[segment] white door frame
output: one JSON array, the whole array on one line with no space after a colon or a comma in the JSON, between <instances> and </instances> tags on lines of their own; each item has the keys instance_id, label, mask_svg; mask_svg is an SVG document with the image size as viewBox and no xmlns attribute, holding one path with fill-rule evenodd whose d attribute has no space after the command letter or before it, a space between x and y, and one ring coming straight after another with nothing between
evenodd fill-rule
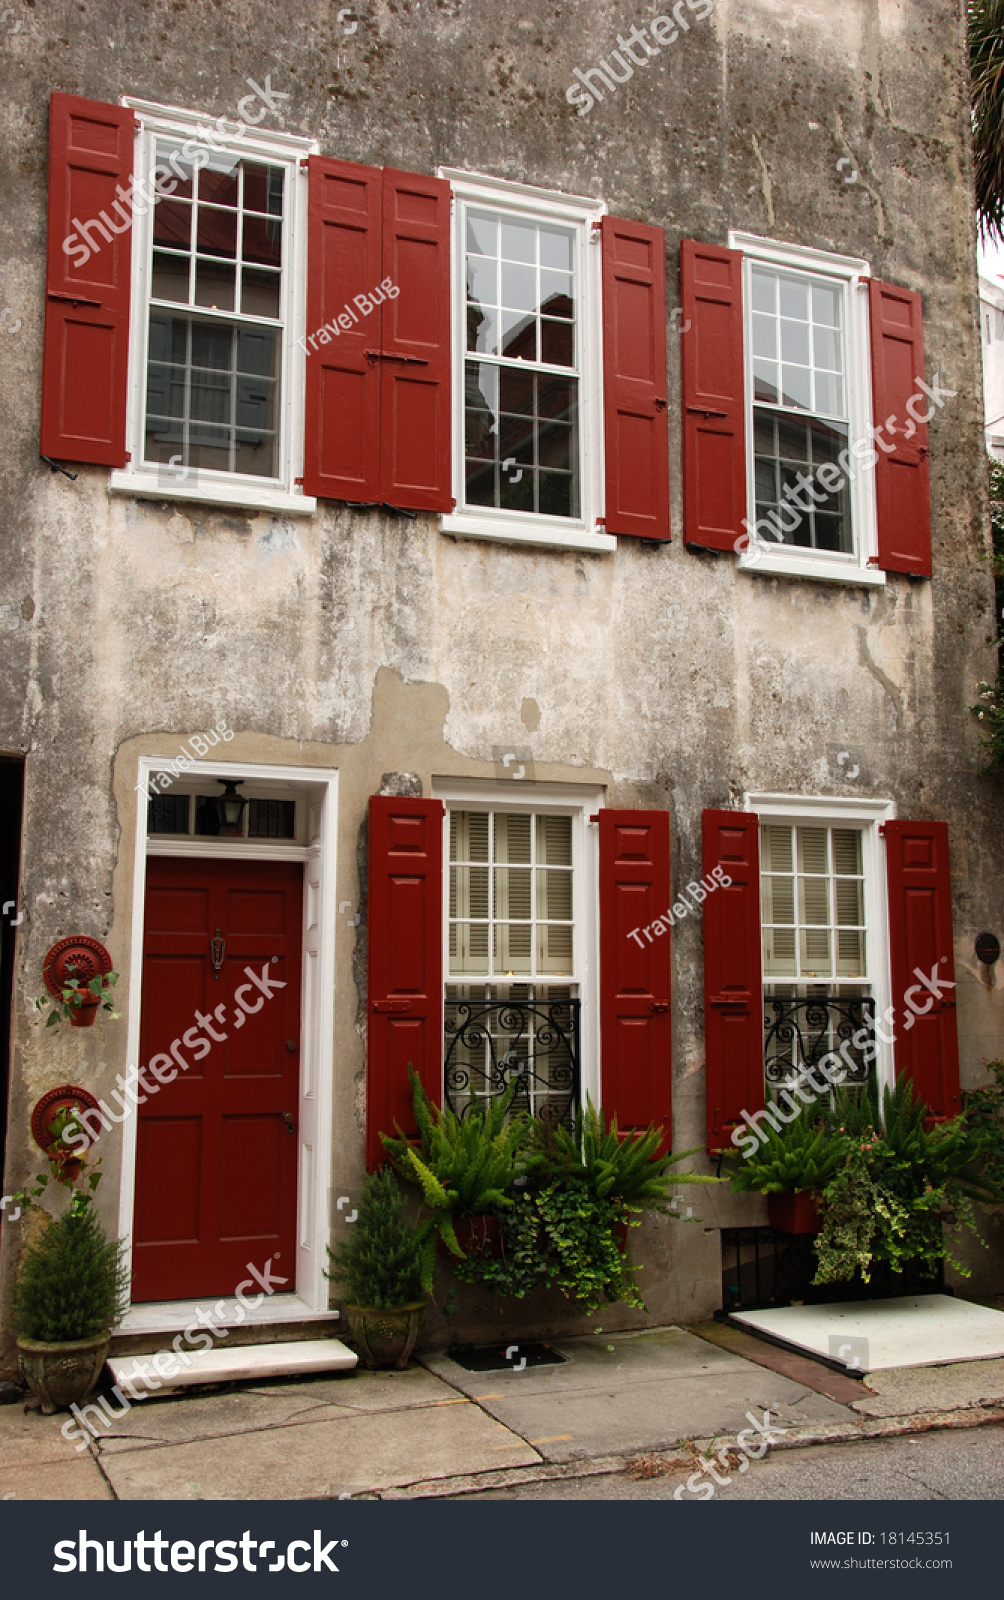
<instances>
[{"instance_id":1,"label":"white door frame","mask_svg":"<svg viewBox=\"0 0 1004 1600\"><path fill-rule=\"evenodd\" d=\"M304 862L300 1078L298 1129L296 1290L275 1294L263 1303L254 1321L291 1321L302 1315L328 1316L328 1285L324 1275L328 1237L332 1126L333 1038L338 771L221 760L190 762L189 777L213 783L218 776L285 785L297 789L320 791L320 802L308 805L307 844L287 844L277 841L147 835L147 790L151 773L167 769L167 757L145 756L139 758L126 1060L138 1064L141 1012L147 856L157 854L253 860L298 860ZM122 1157L118 1230L127 1264L131 1266L136 1163L137 1116L131 1115L122 1123ZM182 1329L190 1319L190 1301L141 1304L127 1313L118 1332Z\"/></svg>"}]
</instances>

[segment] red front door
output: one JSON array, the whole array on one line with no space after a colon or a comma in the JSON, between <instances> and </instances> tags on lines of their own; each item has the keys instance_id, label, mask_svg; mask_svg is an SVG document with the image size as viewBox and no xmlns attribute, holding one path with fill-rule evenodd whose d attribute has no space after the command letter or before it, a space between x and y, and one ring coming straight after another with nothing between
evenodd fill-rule
<instances>
[{"instance_id":1,"label":"red front door","mask_svg":"<svg viewBox=\"0 0 1004 1600\"><path fill-rule=\"evenodd\" d=\"M285 1293L294 1289L300 1012L302 871L301 864L150 857L147 872L140 1057L143 1068L137 1092L148 1096L138 1112L132 1300L154 1301L230 1295L247 1276L247 1262L260 1269L273 1257L272 1277L286 1276Z\"/></svg>"}]
</instances>

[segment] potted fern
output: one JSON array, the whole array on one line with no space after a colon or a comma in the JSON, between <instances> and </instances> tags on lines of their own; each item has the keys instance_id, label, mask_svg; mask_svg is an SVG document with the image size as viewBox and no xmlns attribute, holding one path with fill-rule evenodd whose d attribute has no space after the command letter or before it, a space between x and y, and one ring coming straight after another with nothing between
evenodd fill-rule
<instances>
[{"instance_id":1,"label":"potted fern","mask_svg":"<svg viewBox=\"0 0 1004 1600\"><path fill-rule=\"evenodd\" d=\"M409 1063L414 1112L421 1139L419 1152L398 1127L397 1137L380 1134L392 1164L401 1175L421 1188L424 1202L418 1231L422 1249L422 1283L427 1293L432 1293L437 1240L457 1259L466 1260L468 1248L481 1255L493 1254L498 1244L498 1217L513 1208L512 1186L534 1161L529 1151L530 1125L522 1115L508 1119L516 1084L484 1109L473 1109L461 1120L449 1109L433 1107L416 1073Z\"/></svg>"},{"instance_id":2,"label":"potted fern","mask_svg":"<svg viewBox=\"0 0 1004 1600\"><path fill-rule=\"evenodd\" d=\"M366 1178L351 1236L328 1251L333 1270L325 1276L343 1285L350 1298L346 1309L352 1335L368 1368L391 1366L406 1368L425 1317L426 1302L422 1282L422 1252L418 1234L404 1219L402 1194L393 1172L387 1168Z\"/></svg>"},{"instance_id":3,"label":"potted fern","mask_svg":"<svg viewBox=\"0 0 1004 1600\"><path fill-rule=\"evenodd\" d=\"M827 1129L824 1118L802 1115L780 1131L763 1128L759 1148L736 1165L730 1175L733 1192L757 1191L767 1196L770 1225L782 1231L797 1234L817 1233L820 1225L816 1199L845 1163L850 1152L851 1140L842 1133Z\"/></svg>"}]
</instances>

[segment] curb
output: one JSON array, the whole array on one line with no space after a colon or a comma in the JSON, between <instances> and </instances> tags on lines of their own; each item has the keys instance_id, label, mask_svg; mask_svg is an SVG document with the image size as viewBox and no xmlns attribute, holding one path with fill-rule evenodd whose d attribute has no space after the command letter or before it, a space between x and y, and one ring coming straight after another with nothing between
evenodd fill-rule
<instances>
[{"instance_id":1,"label":"curb","mask_svg":"<svg viewBox=\"0 0 1004 1600\"><path fill-rule=\"evenodd\" d=\"M661 1456L665 1462L665 1477L692 1470L697 1452L731 1442L729 1435L707 1440L682 1441L674 1450L628 1453L555 1464L495 1470L367 1492L350 1498L395 1501L447 1498L526 1484L623 1474L640 1455ZM853 1443L865 1440L899 1437L923 1432L966 1429L1004 1422L1004 1407L977 1406L896 1417L790 1428L769 1449L768 1454L776 1450L807 1448L816 1445Z\"/></svg>"}]
</instances>

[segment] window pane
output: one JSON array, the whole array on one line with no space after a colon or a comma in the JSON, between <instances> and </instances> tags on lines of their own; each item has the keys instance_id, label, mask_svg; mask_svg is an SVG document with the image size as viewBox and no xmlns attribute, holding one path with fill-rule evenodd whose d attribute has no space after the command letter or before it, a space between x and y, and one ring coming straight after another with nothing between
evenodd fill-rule
<instances>
[{"instance_id":1,"label":"window pane","mask_svg":"<svg viewBox=\"0 0 1004 1600\"><path fill-rule=\"evenodd\" d=\"M543 920L572 921L572 880L570 871L537 868L537 915Z\"/></svg>"},{"instance_id":2,"label":"window pane","mask_svg":"<svg viewBox=\"0 0 1004 1600\"><path fill-rule=\"evenodd\" d=\"M754 266L751 275L752 299L753 310L772 313L776 313L777 277L776 273Z\"/></svg>"},{"instance_id":3,"label":"window pane","mask_svg":"<svg viewBox=\"0 0 1004 1600\"><path fill-rule=\"evenodd\" d=\"M764 976L769 977L793 977L797 975L797 968L795 956L795 932L776 929L764 929Z\"/></svg>"},{"instance_id":4,"label":"window pane","mask_svg":"<svg viewBox=\"0 0 1004 1600\"><path fill-rule=\"evenodd\" d=\"M496 814L494 820L494 861L499 862L531 862L531 816L523 814L508 815L504 814Z\"/></svg>"},{"instance_id":5,"label":"window pane","mask_svg":"<svg viewBox=\"0 0 1004 1600\"><path fill-rule=\"evenodd\" d=\"M551 365L570 367L573 363L573 334L571 322L552 321L546 318L541 320L541 361Z\"/></svg>"},{"instance_id":6,"label":"window pane","mask_svg":"<svg viewBox=\"0 0 1004 1600\"><path fill-rule=\"evenodd\" d=\"M841 875L858 875L862 872L861 857L861 833L855 829L834 829L832 834L835 872Z\"/></svg>"},{"instance_id":7,"label":"window pane","mask_svg":"<svg viewBox=\"0 0 1004 1600\"><path fill-rule=\"evenodd\" d=\"M280 318L280 273L263 268L244 267L242 274L242 288L241 311L247 314Z\"/></svg>"},{"instance_id":8,"label":"window pane","mask_svg":"<svg viewBox=\"0 0 1004 1600\"><path fill-rule=\"evenodd\" d=\"M151 294L154 299L187 303L189 298L190 260L188 256L173 255L154 251L153 260Z\"/></svg>"},{"instance_id":9,"label":"window pane","mask_svg":"<svg viewBox=\"0 0 1004 1600\"><path fill-rule=\"evenodd\" d=\"M778 280L779 292L779 307L781 316L794 318L804 321L808 320L808 284L805 279L780 275Z\"/></svg>"},{"instance_id":10,"label":"window pane","mask_svg":"<svg viewBox=\"0 0 1004 1600\"><path fill-rule=\"evenodd\" d=\"M467 250L472 253L493 256L498 253L498 224L495 218L477 213L468 212L466 229L467 241Z\"/></svg>"},{"instance_id":11,"label":"window pane","mask_svg":"<svg viewBox=\"0 0 1004 1600\"><path fill-rule=\"evenodd\" d=\"M573 246L573 236L570 231L553 229L543 227L539 229L540 247L540 262L543 267L554 268L570 271L573 264L572 252Z\"/></svg>"},{"instance_id":12,"label":"window pane","mask_svg":"<svg viewBox=\"0 0 1004 1600\"><path fill-rule=\"evenodd\" d=\"M537 229L533 223L517 221L503 221L501 227L501 255L505 261L531 263L536 261L536 237Z\"/></svg>"},{"instance_id":13,"label":"window pane","mask_svg":"<svg viewBox=\"0 0 1004 1600\"><path fill-rule=\"evenodd\" d=\"M201 253L232 258L236 256L238 215L236 211L211 208L200 204L198 211L197 236L197 248Z\"/></svg>"},{"instance_id":14,"label":"window pane","mask_svg":"<svg viewBox=\"0 0 1004 1600\"><path fill-rule=\"evenodd\" d=\"M186 202L163 198L156 201L154 216L154 244L186 249L190 249L192 222L192 205Z\"/></svg>"},{"instance_id":15,"label":"window pane","mask_svg":"<svg viewBox=\"0 0 1004 1600\"><path fill-rule=\"evenodd\" d=\"M481 305L494 306L499 304L498 295L498 265L496 261L479 256L468 258L467 267L467 295L469 300Z\"/></svg>"},{"instance_id":16,"label":"window pane","mask_svg":"<svg viewBox=\"0 0 1004 1600\"><path fill-rule=\"evenodd\" d=\"M570 975L572 971L572 928L568 926L539 925L538 930L538 945L537 968L540 973Z\"/></svg>"},{"instance_id":17,"label":"window pane","mask_svg":"<svg viewBox=\"0 0 1004 1600\"><path fill-rule=\"evenodd\" d=\"M753 352L755 356L763 357L772 361L777 359L777 325L776 318L754 315L752 319L753 329Z\"/></svg>"},{"instance_id":18,"label":"window pane","mask_svg":"<svg viewBox=\"0 0 1004 1600\"><path fill-rule=\"evenodd\" d=\"M248 262L275 265L281 265L281 221L246 215L243 224L243 236L242 251L243 259Z\"/></svg>"},{"instance_id":19,"label":"window pane","mask_svg":"<svg viewBox=\"0 0 1004 1600\"><path fill-rule=\"evenodd\" d=\"M283 209L283 195L284 173L282 168L244 161L244 210L264 213L274 216L281 216Z\"/></svg>"},{"instance_id":20,"label":"window pane","mask_svg":"<svg viewBox=\"0 0 1004 1600\"><path fill-rule=\"evenodd\" d=\"M195 304L221 310L235 310L235 266L224 263L200 259L196 262L196 279Z\"/></svg>"},{"instance_id":21,"label":"window pane","mask_svg":"<svg viewBox=\"0 0 1004 1600\"><path fill-rule=\"evenodd\" d=\"M537 310L537 274L533 267L513 264L503 261L501 271L501 304L508 308L527 311Z\"/></svg>"},{"instance_id":22,"label":"window pane","mask_svg":"<svg viewBox=\"0 0 1004 1600\"><path fill-rule=\"evenodd\" d=\"M554 317L571 318L575 312L572 295L572 282L570 274L542 270L540 274L540 308L546 315Z\"/></svg>"},{"instance_id":23,"label":"window pane","mask_svg":"<svg viewBox=\"0 0 1004 1600\"><path fill-rule=\"evenodd\" d=\"M828 931L820 929L804 929L800 935L800 947L801 975L805 977L822 977L832 975L830 952L830 935Z\"/></svg>"},{"instance_id":24,"label":"window pane","mask_svg":"<svg viewBox=\"0 0 1004 1600\"><path fill-rule=\"evenodd\" d=\"M221 206L236 207L238 202L238 171L236 163L230 171L216 170L212 167L203 168L199 176L199 200Z\"/></svg>"}]
</instances>

